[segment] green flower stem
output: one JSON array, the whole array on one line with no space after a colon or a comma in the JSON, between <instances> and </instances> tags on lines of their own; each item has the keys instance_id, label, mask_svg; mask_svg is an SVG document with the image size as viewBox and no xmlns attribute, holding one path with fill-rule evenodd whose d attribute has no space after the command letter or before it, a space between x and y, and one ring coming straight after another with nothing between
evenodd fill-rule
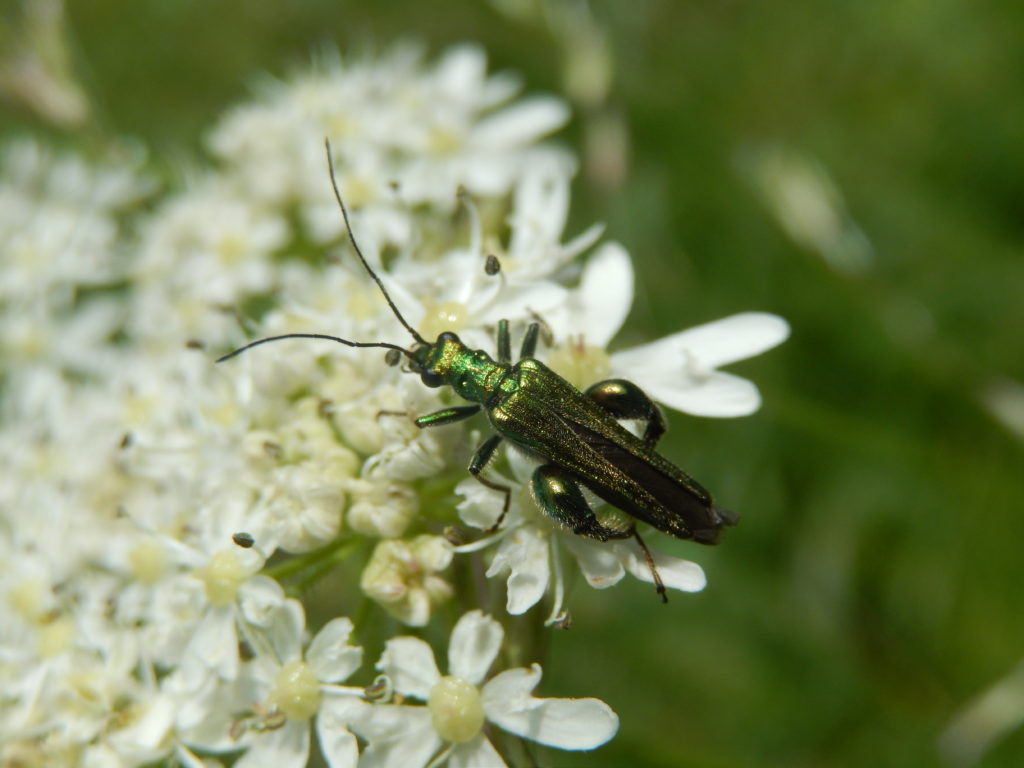
<instances>
[{"instance_id":1,"label":"green flower stem","mask_svg":"<svg viewBox=\"0 0 1024 768\"><path fill-rule=\"evenodd\" d=\"M346 559L364 543L362 539L340 536L332 542L318 549L291 558L279 564L264 569L262 573L278 581L286 579L309 569L315 569L315 575L319 576L325 570Z\"/></svg>"}]
</instances>

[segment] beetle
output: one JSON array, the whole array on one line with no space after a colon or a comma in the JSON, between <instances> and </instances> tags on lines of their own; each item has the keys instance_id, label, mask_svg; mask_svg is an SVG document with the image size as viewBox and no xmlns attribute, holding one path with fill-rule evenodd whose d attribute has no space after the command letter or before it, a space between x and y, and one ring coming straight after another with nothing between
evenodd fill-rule
<instances>
[{"instance_id":1,"label":"beetle","mask_svg":"<svg viewBox=\"0 0 1024 768\"><path fill-rule=\"evenodd\" d=\"M451 406L415 419L418 428L442 426L467 419L483 411L495 432L478 447L467 469L482 485L504 494L503 510L490 530L497 530L509 510L512 488L488 479L483 472L503 440L540 462L531 476L531 491L545 514L577 534L603 541L633 537L637 541L652 572L658 594L667 602L666 592L650 553L631 521L601 521L583 494L582 487L619 510L676 538L715 545L723 527L737 524L738 516L715 505L710 493L690 476L655 450L667 426L661 410L638 386L625 379L602 380L581 392L535 357L541 323L531 322L524 335L517 361L513 364L508 320L498 321L496 360L485 351L467 347L454 332L442 332L431 343L406 321L364 256L352 232L348 214L335 177L329 142L325 142L330 180L352 246L366 271L378 286L392 312L415 341L410 349L385 342L357 342L325 334L293 333L259 339L217 358L220 363L260 344L291 338L326 339L357 348L376 347L387 349L390 363L406 357L408 371L418 374L423 384L431 388L449 386L470 405ZM644 430L638 436L624 427L620 420L640 420Z\"/></svg>"}]
</instances>

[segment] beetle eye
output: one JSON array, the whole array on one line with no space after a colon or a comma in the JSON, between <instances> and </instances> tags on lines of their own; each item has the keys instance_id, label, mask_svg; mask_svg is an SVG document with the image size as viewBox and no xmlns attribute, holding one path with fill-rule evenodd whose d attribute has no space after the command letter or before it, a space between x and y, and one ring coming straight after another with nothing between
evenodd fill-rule
<instances>
[{"instance_id":1,"label":"beetle eye","mask_svg":"<svg viewBox=\"0 0 1024 768\"><path fill-rule=\"evenodd\" d=\"M428 387L433 388L438 388L444 384L444 379L442 375L425 369L421 374L422 383Z\"/></svg>"}]
</instances>

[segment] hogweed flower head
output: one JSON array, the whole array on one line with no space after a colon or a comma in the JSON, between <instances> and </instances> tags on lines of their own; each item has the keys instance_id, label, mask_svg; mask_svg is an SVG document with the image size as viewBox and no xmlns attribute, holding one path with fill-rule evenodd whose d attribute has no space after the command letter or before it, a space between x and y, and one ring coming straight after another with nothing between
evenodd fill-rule
<instances>
[{"instance_id":1,"label":"hogweed flower head","mask_svg":"<svg viewBox=\"0 0 1024 768\"><path fill-rule=\"evenodd\" d=\"M441 535L459 521L486 530L498 519L502 496L465 475L483 421L419 430L415 417L453 405L452 396L390 366L379 351L293 339L214 366L215 354L261 336L328 332L347 339L407 346L411 340L353 255L325 173L321 141L328 136L354 236L395 304L419 334L456 330L468 346L494 352L493 325L507 319L518 334L539 315L549 325L555 346L537 352L580 387L625 372L664 404L701 415L736 416L759 406L756 387L718 368L782 341L787 327L778 317L742 314L624 352L607 349L632 301L632 270L627 252L615 243L596 247L576 284L565 284L563 267L598 243L601 226L565 235L574 157L539 140L568 120L566 105L551 97L517 98L516 78L488 73L482 51L462 45L432 64L410 49L363 61L324 60L314 71L275 83L229 113L209 134L216 164L196 170L186 185L143 208L132 205L153 189L140 167L141 153L120 148L101 164L51 154L33 141L0 148L0 239L5 267L0 285L0 339L4 393L0 419L0 507L10 512L0 532L0 662L5 694L0 763L203 764L198 754L239 754L234 765L304 765L315 739L330 766L423 764L430 759L503 763L484 734L488 723L520 737L567 749L593 749L614 736L618 717L597 699L538 699L539 665L487 675L505 635L497 620L471 610L454 627L445 676L422 640L391 639L379 666L385 681L364 689L361 649L349 641L365 629L336 613L352 611L372 622L422 627L451 612L436 610L467 585L456 560L480 551L488 577L507 576L507 612L521 615L548 596L552 623L563 617L569 561L597 588L624 577L654 578L633 541L602 543L578 538L542 515L528 494L526 460L499 455L487 475L511 488L510 513L499 530L457 547ZM705 584L699 565L654 554L667 587L694 592Z\"/></svg>"}]
</instances>

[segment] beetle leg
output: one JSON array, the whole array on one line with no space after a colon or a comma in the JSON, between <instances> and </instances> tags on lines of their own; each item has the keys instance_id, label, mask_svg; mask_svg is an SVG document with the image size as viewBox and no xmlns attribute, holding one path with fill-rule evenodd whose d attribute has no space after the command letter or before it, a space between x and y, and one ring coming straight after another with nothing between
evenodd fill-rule
<instances>
[{"instance_id":1,"label":"beetle leg","mask_svg":"<svg viewBox=\"0 0 1024 768\"><path fill-rule=\"evenodd\" d=\"M656 590L663 603L668 603L666 589L658 571L651 553L637 531L634 528L633 535L640 548L646 563L650 570L656 587Z\"/></svg>"},{"instance_id":2,"label":"beetle leg","mask_svg":"<svg viewBox=\"0 0 1024 768\"><path fill-rule=\"evenodd\" d=\"M617 539L634 537L652 574L658 595L667 603L666 589L654 562L653 557L633 525L624 530L609 527L600 523L583 495L577 482L553 464L546 464L536 468L532 480L534 493L543 510L554 519L570 528L575 534L584 535L604 541L611 538Z\"/></svg>"},{"instance_id":3,"label":"beetle leg","mask_svg":"<svg viewBox=\"0 0 1024 768\"><path fill-rule=\"evenodd\" d=\"M484 477L481 473L493 455L503 438L499 435L493 435L481 445L471 460L468 470L475 479L486 487L502 492L505 496L501 514L497 519L484 533L492 533L498 529L509 511L511 495L511 487L494 482Z\"/></svg>"},{"instance_id":4,"label":"beetle leg","mask_svg":"<svg viewBox=\"0 0 1024 768\"><path fill-rule=\"evenodd\" d=\"M472 405L468 406L459 406L443 409L420 417L416 419L415 424L421 428L444 425L466 419L477 413L480 409L480 405Z\"/></svg>"},{"instance_id":5,"label":"beetle leg","mask_svg":"<svg viewBox=\"0 0 1024 768\"><path fill-rule=\"evenodd\" d=\"M528 326L522 342L520 353L520 359L530 358L534 357L538 340L540 329L539 323L533 322Z\"/></svg>"},{"instance_id":6,"label":"beetle leg","mask_svg":"<svg viewBox=\"0 0 1024 768\"><path fill-rule=\"evenodd\" d=\"M496 335L497 339L497 363L506 365L511 363L511 344L508 320L503 319L498 321L497 331Z\"/></svg>"},{"instance_id":7,"label":"beetle leg","mask_svg":"<svg viewBox=\"0 0 1024 768\"><path fill-rule=\"evenodd\" d=\"M545 464L535 470L532 477L532 487L535 498L544 512L553 519L572 530L574 534L583 535L600 540L627 538L635 533L632 524L625 530L604 525L597 518L583 494L577 481L553 464Z\"/></svg>"},{"instance_id":8,"label":"beetle leg","mask_svg":"<svg viewBox=\"0 0 1024 768\"><path fill-rule=\"evenodd\" d=\"M610 379L593 384L584 393L617 419L641 419L647 424L642 438L647 445L653 447L664 433L666 429L665 419L659 407L636 385L624 379Z\"/></svg>"}]
</instances>

